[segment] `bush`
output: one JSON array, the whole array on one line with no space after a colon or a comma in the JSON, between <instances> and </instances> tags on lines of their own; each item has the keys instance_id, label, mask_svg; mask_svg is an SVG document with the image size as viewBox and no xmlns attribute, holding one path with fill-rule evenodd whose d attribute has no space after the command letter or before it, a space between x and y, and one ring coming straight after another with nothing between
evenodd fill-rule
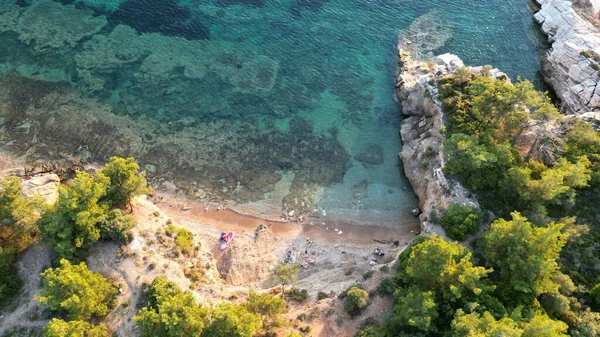
<instances>
[{"instance_id":1,"label":"bush","mask_svg":"<svg viewBox=\"0 0 600 337\"><path fill-rule=\"evenodd\" d=\"M460 241L464 240L465 236L475 233L478 230L479 226L478 214L472 207L465 205L452 204L444 213L441 218L441 224L449 237L456 240Z\"/></svg>"},{"instance_id":2,"label":"bush","mask_svg":"<svg viewBox=\"0 0 600 337\"><path fill-rule=\"evenodd\" d=\"M317 300L319 301L323 299L329 298L329 294L328 294L324 292L319 291L317 294Z\"/></svg>"},{"instance_id":3,"label":"bush","mask_svg":"<svg viewBox=\"0 0 600 337\"><path fill-rule=\"evenodd\" d=\"M262 326L260 315L249 312L244 306L231 304L232 303L222 303L216 307L211 315L212 321L206 328L202 334L202 337L252 337Z\"/></svg>"},{"instance_id":4,"label":"bush","mask_svg":"<svg viewBox=\"0 0 600 337\"><path fill-rule=\"evenodd\" d=\"M590 292L590 294L597 305L600 305L600 283L599 283L593 287Z\"/></svg>"},{"instance_id":5,"label":"bush","mask_svg":"<svg viewBox=\"0 0 600 337\"><path fill-rule=\"evenodd\" d=\"M284 323L278 316L287 312L286 302L282 298L268 294L258 294L253 291L250 291L249 297L245 306L251 313L260 314L263 324L266 328L279 327Z\"/></svg>"},{"instance_id":6,"label":"bush","mask_svg":"<svg viewBox=\"0 0 600 337\"><path fill-rule=\"evenodd\" d=\"M193 282L195 283L206 282L207 280L206 269L201 262L196 262L195 264L190 267L185 268L184 271L184 275ZM193 285L195 289L195 284L193 284Z\"/></svg>"},{"instance_id":7,"label":"bush","mask_svg":"<svg viewBox=\"0 0 600 337\"><path fill-rule=\"evenodd\" d=\"M17 295L23 283L21 279L18 275L13 265L14 259L14 254L8 252L0 247L0 309L12 298Z\"/></svg>"},{"instance_id":8,"label":"bush","mask_svg":"<svg viewBox=\"0 0 600 337\"><path fill-rule=\"evenodd\" d=\"M44 329L44 337L109 337L110 335L105 324L94 325L84 321L79 321L81 320L67 322L59 319L53 318Z\"/></svg>"},{"instance_id":9,"label":"bush","mask_svg":"<svg viewBox=\"0 0 600 337\"><path fill-rule=\"evenodd\" d=\"M184 254L190 256L193 254L194 244L194 238L192 233L188 229L182 228L177 229L177 235L175 239L175 243L178 249Z\"/></svg>"},{"instance_id":10,"label":"bush","mask_svg":"<svg viewBox=\"0 0 600 337\"><path fill-rule=\"evenodd\" d=\"M18 254L26 249L38 239L39 233L39 228L37 222L41 214L45 209L43 200L38 196L31 199L24 196L21 185L21 180L16 177L9 177L0 180L0 248L4 248L5 252Z\"/></svg>"},{"instance_id":11,"label":"bush","mask_svg":"<svg viewBox=\"0 0 600 337\"><path fill-rule=\"evenodd\" d=\"M133 235L132 230L137 224L134 218L123 211L119 209L115 209L108 212L106 219L99 224L100 234L100 238L104 240L111 240L126 244L132 241Z\"/></svg>"},{"instance_id":12,"label":"bush","mask_svg":"<svg viewBox=\"0 0 600 337\"><path fill-rule=\"evenodd\" d=\"M305 289L301 289L294 287L293 288L289 290L287 294L289 299L298 302L304 302L308 297L308 291Z\"/></svg>"},{"instance_id":13,"label":"bush","mask_svg":"<svg viewBox=\"0 0 600 337\"><path fill-rule=\"evenodd\" d=\"M369 294L364 290L357 287L353 287L346 294L344 306L345 310L349 315L353 317L359 315L362 311L367 305Z\"/></svg>"},{"instance_id":14,"label":"bush","mask_svg":"<svg viewBox=\"0 0 600 337\"><path fill-rule=\"evenodd\" d=\"M362 276L364 280L368 280L369 279L373 276L373 271L371 270L367 270L369 271L364 272Z\"/></svg>"},{"instance_id":15,"label":"bush","mask_svg":"<svg viewBox=\"0 0 600 337\"><path fill-rule=\"evenodd\" d=\"M184 331L186 336L200 336L204 330L205 324L209 315L209 311L198 304L190 291L183 291L174 283L169 281L163 277L156 277L150 286L147 291L147 306L141 309L138 314L132 319L141 324L142 336L146 337L165 336L182 336Z\"/></svg>"},{"instance_id":16,"label":"bush","mask_svg":"<svg viewBox=\"0 0 600 337\"><path fill-rule=\"evenodd\" d=\"M382 279L380 283L377 287L376 289L376 293L380 296L390 296L394 294L394 292L398 286L396 282L391 278L387 277L387 278Z\"/></svg>"},{"instance_id":17,"label":"bush","mask_svg":"<svg viewBox=\"0 0 600 337\"><path fill-rule=\"evenodd\" d=\"M87 320L93 317L102 317L106 315L113 306L118 293L117 288L101 275L96 273L91 272L83 262L78 265L72 265L68 260L62 259L58 268L50 268L42 273L42 280L43 284L41 295L36 298L41 304L47 306L51 311L59 313L65 313L70 320Z\"/></svg>"}]
</instances>

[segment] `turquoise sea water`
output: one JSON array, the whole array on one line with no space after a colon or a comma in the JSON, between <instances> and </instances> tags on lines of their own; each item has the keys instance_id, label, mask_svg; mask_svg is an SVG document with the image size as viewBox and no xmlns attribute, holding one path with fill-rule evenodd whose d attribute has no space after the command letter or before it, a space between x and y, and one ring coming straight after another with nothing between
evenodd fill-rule
<instances>
[{"instance_id":1,"label":"turquoise sea water","mask_svg":"<svg viewBox=\"0 0 600 337\"><path fill-rule=\"evenodd\" d=\"M127 130L139 136L141 143L120 154L136 155L156 180L166 176L198 197L232 201L260 208L267 204L289 210L307 211L363 221L393 223L403 220L418 203L401 171L397 156L401 146L398 134L401 116L394 92L397 35L423 15L452 34L436 53L451 52L459 55L469 65L493 64L514 78L536 79L542 45L525 0L491 0L468 2L461 0L180 0L1 0L0 5L0 71L40 83L64 84L82 100L94 99L117 115L132 121ZM111 150L91 150L90 159L102 160ZM102 128L90 132L103 133Z\"/></svg>"}]
</instances>

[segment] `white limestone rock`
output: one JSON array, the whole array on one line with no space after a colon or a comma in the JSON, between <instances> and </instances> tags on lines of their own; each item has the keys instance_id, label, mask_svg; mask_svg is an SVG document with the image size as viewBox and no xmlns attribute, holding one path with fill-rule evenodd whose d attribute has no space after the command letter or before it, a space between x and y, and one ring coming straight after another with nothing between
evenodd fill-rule
<instances>
[{"instance_id":1,"label":"white limestone rock","mask_svg":"<svg viewBox=\"0 0 600 337\"><path fill-rule=\"evenodd\" d=\"M600 62L589 57L589 53L600 54L600 30L590 22L588 18L582 15L573 8L573 3L565 0L538 0L541 8L534 17L552 44L551 48L543 58L542 68L545 79L554 89L558 96L562 100L564 112L579 114L591 111L599 111L600 79ZM575 2L578 9L587 8L594 8L596 15L600 6L600 0L582 0Z\"/></svg>"}]
</instances>

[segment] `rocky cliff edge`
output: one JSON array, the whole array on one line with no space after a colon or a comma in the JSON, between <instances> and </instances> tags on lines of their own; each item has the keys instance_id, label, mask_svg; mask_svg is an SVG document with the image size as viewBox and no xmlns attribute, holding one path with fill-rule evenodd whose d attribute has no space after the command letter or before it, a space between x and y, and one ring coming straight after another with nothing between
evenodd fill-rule
<instances>
[{"instance_id":1,"label":"rocky cliff edge","mask_svg":"<svg viewBox=\"0 0 600 337\"><path fill-rule=\"evenodd\" d=\"M405 173L411 183L416 194L419 198L421 229L426 232L432 232L445 237L443 229L430 220L441 213L452 203L466 204L478 208L478 203L462 185L455 181L446 178L443 172L444 160L441 152L445 131L441 101L438 98L437 81L443 77L452 73L465 65L457 55L445 54L436 57L429 61L416 60L409 51L399 48L399 62L400 70L396 84L396 92L402 106L402 111L405 116L400 130L403 146L400 154L404 167ZM494 69L489 72L493 77L506 76L498 70ZM468 68L475 72L481 71L482 67Z\"/></svg>"},{"instance_id":2,"label":"rocky cliff edge","mask_svg":"<svg viewBox=\"0 0 600 337\"><path fill-rule=\"evenodd\" d=\"M600 0L578 0L573 2L564 0L536 0L541 7L534 17L535 21L539 23L543 32L547 35L552 45L550 50L543 56L542 65L542 72L546 82L553 87L557 95L562 101L562 110L568 114L577 114L600 111L600 4Z\"/></svg>"}]
</instances>

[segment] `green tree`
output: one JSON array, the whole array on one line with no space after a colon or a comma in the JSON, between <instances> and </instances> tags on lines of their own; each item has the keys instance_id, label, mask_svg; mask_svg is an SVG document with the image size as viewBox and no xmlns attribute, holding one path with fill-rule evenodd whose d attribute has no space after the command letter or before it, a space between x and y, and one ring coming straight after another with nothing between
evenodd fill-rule
<instances>
[{"instance_id":1,"label":"green tree","mask_svg":"<svg viewBox=\"0 0 600 337\"><path fill-rule=\"evenodd\" d=\"M591 311L588 307L588 309L581 311L577 313L575 321L570 332L572 337L595 337L600 336L600 313Z\"/></svg>"},{"instance_id":2,"label":"green tree","mask_svg":"<svg viewBox=\"0 0 600 337\"><path fill-rule=\"evenodd\" d=\"M42 274L42 280L43 284L40 296L36 297L37 301L46 306L53 312L66 313L69 320L87 320L92 317L102 317L106 315L113 305L118 293L117 289L106 279L102 275L91 272L83 262L77 265L72 265L66 258L60 261L60 267L47 269Z\"/></svg>"},{"instance_id":3,"label":"green tree","mask_svg":"<svg viewBox=\"0 0 600 337\"><path fill-rule=\"evenodd\" d=\"M478 191L488 189L496 189L503 178L506 171L515 164L516 160L510 145L506 143L498 146L486 146L480 143L477 137L458 133L453 135L443 143L443 150L447 157L447 161L443 171L450 176L458 176L460 181L464 186L473 191Z\"/></svg>"},{"instance_id":4,"label":"green tree","mask_svg":"<svg viewBox=\"0 0 600 337\"><path fill-rule=\"evenodd\" d=\"M58 258L65 258L69 260L81 259L87 251L100 237L99 224L107 219L107 208L98 203L100 198L104 196L108 182L107 178L100 176L93 177L85 171L79 171L69 186L60 186L58 199L53 209L45 213L40 220L43 240L49 244Z\"/></svg>"},{"instance_id":5,"label":"green tree","mask_svg":"<svg viewBox=\"0 0 600 337\"><path fill-rule=\"evenodd\" d=\"M44 337L110 337L107 327L104 324L94 325L84 321L77 320L68 322L54 318L47 325L44 330Z\"/></svg>"},{"instance_id":6,"label":"green tree","mask_svg":"<svg viewBox=\"0 0 600 337\"><path fill-rule=\"evenodd\" d=\"M214 308L211 314L211 322L204 331L201 336L204 337L251 337L262 328L260 316L249 311L244 306L231 304L232 303L223 303Z\"/></svg>"},{"instance_id":7,"label":"green tree","mask_svg":"<svg viewBox=\"0 0 600 337\"><path fill-rule=\"evenodd\" d=\"M0 180L0 247L8 251L19 253L28 248L31 244L37 240L39 233L37 222L44 209L44 203L42 197L27 198L23 193L20 179L16 177L10 177Z\"/></svg>"},{"instance_id":8,"label":"green tree","mask_svg":"<svg viewBox=\"0 0 600 337\"><path fill-rule=\"evenodd\" d=\"M282 286L282 293L286 294L285 293L285 286L289 284L293 284L297 281L298 265L291 263L282 263L277 265L272 275L273 280Z\"/></svg>"},{"instance_id":9,"label":"green tree","mask_svg":"<svg viewBox=\"0 0 600 337\"><path fill-rule=\"evenodd\" d=\"M592 297L592 298L597 305L600 305L600 283L598 283L590 290L590 294Z\"/></svg>"},{"instance_id":10,"label":"green tree","mask_svg":"<svg viewBox=\"0 0 600 337\"><path fill-rule=\"evenodd\" d=\"M129 205L131 207L130 202L132 198L138 195L144 194L148 192L147 183L144 172L140 172L139 165L135 162L134 158L128 158L112 157L108 163L98 172L98 175L106 177L109 182L105 196L102 198L102 202L107 204L112 208L116 208L123 209Z\"/></svg>"},{"instance_id":11,"label":"green tree","mask_svg":"<svg viewBox=\"0 0 600 337\"><path fill-rule=\"evenodd\" d=\"M280 319L280 315L284 314L288 311L285 300L279 297L266 293L258 294L251 289L248 300L245 305L249 312L260 315L265 328L278 327L282 326L284 322Z\"/></svg>"},{"instance_id":12,"label":"green tree","mask_svg":"<svg viewBox=\"0 0 600 337\"><path fill-rule=\"evenodd\" d=\"M421 291L416 287L412 287L408 289L400 289L396 291L395 296L396 300L394 306L391 321L393 325L400 329L405 328L413 328L425 332L437 332L436 321L439 316L437 309L438 307L435 300L433 291Z\"/></svg>"},{"instance_id":13,"label":"green tree","mask_svg":"<svg viewBox=\"0 0 600 337\"><path fill-rule=\"evenodd\" d=\"M521 337L523 331L516 322L515 322L510 318L503 318L497 321L488 311L481 314L476 313L466 314L460 308L456 313L456 315L452 322L451 335L453 337L494 337L498 336L507 337Z\"/></svg>"},{"instance_id":14,"label":"green tree","mask_svg":"<svg viewBox=\"0 0 600 337\"><path fill-rule=\"evenodd\" d=\"M347 293L345 297L344 304L344 309L349 315L353 317L359 315L362 311L367 305L369 296L368 292L358 287L352 287Z\"/></svg>"},{"instance_id":15,"label":"green tree","mask_svg":"<svg viewBox=\"0 0 600 337\"><path fill-rule=\"evenodd\" d=\"M37 224L40 214L44 211L45 207L43 200L38 196L31 198L24 196L21 185L21 180L16 177L8 177L0 180L0 307L10 298L16 295L22 284L22 282L13 266L13 262L17 255L26 249L38 239L39 233L39 228Z\"/></svg>"},{"instance_id":16,"label":"green tree","mask_svg":"<svg viewBox=\"0 0 600 337\"><path fill-rule=\"evenodd\" d=\"M564 224L551 223L546 227L534 227L527 219L517 212L513 212L511 220L498 219L491 225L491 229L484 236L482 251L485 257L500 273L501 283L511 293L530 294L534 298L543 293L550 293L558 291L558 286L552 279L552 275L558 271L559 267L556 261L567 239L565 234L561 233ZM515 300L521 297L516 295Z\"/></svg>"},{"instance_id":17,"label":"green tree","mask_svg":"<svg viewBox=\"0 0 600 337\"><path fill-rule=\"evenodd\" d=\"M455 242L447 242L439 236L433 236L418 245L413 246L409 257L402 265L401 275L405 280L407 284L418 286L421 290L437 292L445 300L452 302L459 300L465 301L470 298L475 298L493 289L485 279L491 270L473 264L472 255L466 248Z\"/></svg>"},{"instance_id":18,"label":"green tree","mask_svg":"<svg viewBox=\"0 0 600 337\"><path fill-rule=\"evenodd\" d=\"M522 337L565 337L570 336L567 334L568 326L564 322L550 319L547 315L536 315L528 322L523 325L523 332Z\"/></svg>"},{"instance_id":19,"label":"green tree","mask_svg":"<svg viewBox=\"0 0 600 337\"><path fill-rule=\"evenodd\" d=\"M465 238L466 235L473 234L478 230L479 226L478 214L473 208L467 205L451 204L443 214L440 221L442 226L449 237L456 240L461 241Z\"/></svg>"},{"instance_id":20,"label":"green tree","mask_svg":"<svg viewBox=\"0 0 600 337\"><path fill-rule=\"evenodd\" d=\"M17 274L16 270L13 265L14 258L14 254L12 251L6 250L0 247L0 308L11 298L17 294L23 283L21 279Z\"/></svg>"},{"instance_id":21,"label":"green tree","mask_svg":"<svg viewBox=\"0 0 600 337\"><path fill-rule=\"evenodd\" d=\"M208 310L200 306L196 301L192 293L188 291L183 291L174 283L161 276L154 279L147 292L148 300L147 306L142 308L139 312L133 319L141 325L142 329L142 333L144 337L175 337L200 336L206 324L208 317Z\"/></svg>"}]
</instances>

